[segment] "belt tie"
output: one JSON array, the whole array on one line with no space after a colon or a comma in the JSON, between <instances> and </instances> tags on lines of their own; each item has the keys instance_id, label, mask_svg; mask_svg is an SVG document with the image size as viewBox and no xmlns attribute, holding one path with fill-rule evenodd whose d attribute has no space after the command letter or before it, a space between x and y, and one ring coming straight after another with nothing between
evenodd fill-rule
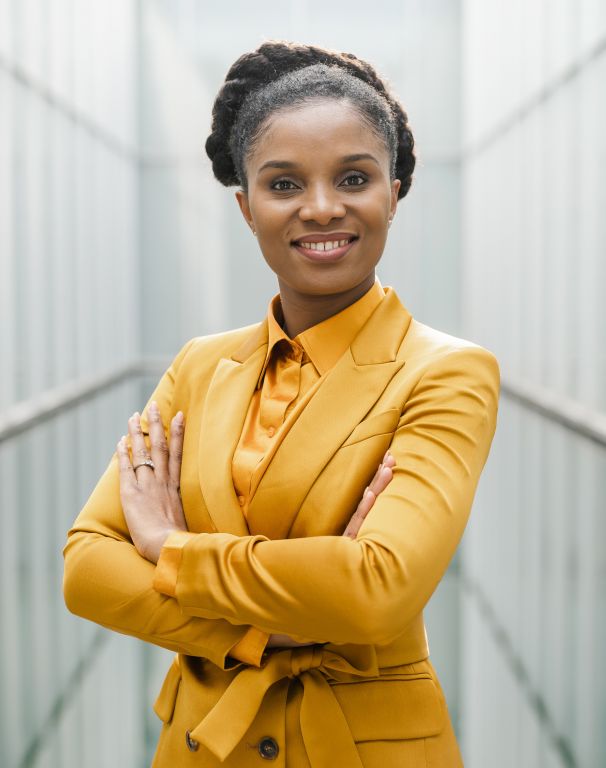
<instances>
[{"instance_id":1,"label":"belt tie","mask_svg":"<svg viewBox=\"0 0 606 768\"><path fill-rule=\"evenodd\" d=\"M273 684L283 679L298 678L303 687L300 715L301 732L310 761L314 768L332 768L336 765L346 765L350 768L363 768L348 724L328 681L352 682L360 678L378 677L378 666L374 649L367 646L349 646L340 648L344 655L337 654L327 646L306 646L272 653L262 668L246 667L232 681L214 707L190 733L191 737L202 744L223 762L242 739L256 717L266 693Z\"/></svg>"}]
</instances>

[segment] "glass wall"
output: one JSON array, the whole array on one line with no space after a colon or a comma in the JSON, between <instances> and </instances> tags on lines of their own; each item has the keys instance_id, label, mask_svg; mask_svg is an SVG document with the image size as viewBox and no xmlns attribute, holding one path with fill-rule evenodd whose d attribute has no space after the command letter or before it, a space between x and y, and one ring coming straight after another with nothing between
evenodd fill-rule
<instances>
[{"instance_id":1,"label":"glass wall","mask_svg":"<svg viewBox=\"0 0 606 768\"><path fill-rule=\"evenodd\" d=\"M258 7L240 1L231 10L186 0L123 2L4 0L0 5L0 351L5 364L0 382L0 501L4 523L0 546L0 764L9 768L148 765L159 726L150 708L169 661L169 654L71 617L62 605L62 549L67 529L103 471L131 412L142 406L166 363L189 337L257 321L277 289L237 211L232 192L215 183L203 150L213 96L232 60L268 37L309 40L369 57L391 80L409 112L420 152L414 193L400 209L381 276L384 283L394 283L408 306L425 320L454 329L458 322L457 265L458 255L458 5L442 0L429 9L416 2L384 2L373 18L373 34L369 35L366 9L343 2L269 2ZM456 641L441 643L439 632L434 655L456 714ZM456 632L456 581L448 576L429 617L438 626L447 618ZM431 33L440 44L430 62L422 37ZM430 276L445 275L430 291L426 286ZM434 121L436 110L450 119Z\"/></svg>"},{"instance_id":2,"label":"glass wall","mask_svg":"<svg viewBox=\"0 0 606 768\"><path fill-rule=\"evenodd\" d=\"M133 46L138 29L134 2L1 2L0 7L0 347L3 364L0 379L0 505L3 531L0 540L0 765L8 767L138 765L145 722L141 714L149 699L142 687L141 657L136 642L110 634L68 614L63 604L61 549L69 526L111 455L120 420L140 402L140 386L123 374L139 355L137 74Z\"/></svg>"},{"instance_id":3,"label":"glass wall","mask_svg":"<svg viewBox=\"0 0 606 768\"><path fill-rule=\"evenodd\" d=\"M376 64L405 104L416 139L418 162L411 194L400 204L379 274L420 321L482 344L498 355L504 380L499 425L461 551L426 611L430 645L469 768L593 768L606 763L606 562L604 557L606 484L606 311L600 295L606 282L606 188L603 171L606 164L606 8L600 0L498 3L475 0L386 0L375 4L305 0L230 3L230 8L192 1L2 0L0 4L0 360L0 501L3 524L0 551L0 765L10 768L148 766L159 725L150 709L171 655L74 618L63 607L61 550L67 529L103 471L131 412L142 407L164 367L188 338L259 321L277 287L229 191L217 185L203 150L213 97L233 59L268 38L287 38L352 51Z\"/></svg>"},{"instance_id":4,"label":"glass wall","mask_svg":"<svg viewBox=\"0 0 606 768\"><path fill-rule=\"evenodd\" d=\"M606 184L604 174L606 166L606 5L596 2L517 3L512 6L468 0L463 5L463 222L462 227L464 332L494 351L502 364L503 390L498 430L465 541L462 628L462 735L469 768L522 766L564 768L606 766L606 558L604 554L606 487L606 311L602 297L606 279Z\"/></svg>"}]
</instances>

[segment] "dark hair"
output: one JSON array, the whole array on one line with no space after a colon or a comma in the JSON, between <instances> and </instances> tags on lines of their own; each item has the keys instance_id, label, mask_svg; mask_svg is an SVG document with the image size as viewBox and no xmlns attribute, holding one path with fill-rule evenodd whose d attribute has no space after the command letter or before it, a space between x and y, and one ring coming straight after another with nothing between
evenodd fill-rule
<instances>
[{"instance_id":1,"label":"dark hair","mask_svg":"<svg viewBox=\"0 0 606 768\"><path fill-rule=\"evenodd\" d=\"M282 42L268 42L260 46L256 51L242 55L230 68L213 106L212 130L206 142L206 151L212 162L215 177L226 186L239 184L246 189L245 160L266 126L268 117L278 110L325 98L350 101L370 127L383 139L390 154L392 178L400 179L399 199L403 198L409 190L415 165L414 141L405 112L400 104L390 93L371 65L351 54L335 52L313 46Z\"/></svg>"}]
</instances>

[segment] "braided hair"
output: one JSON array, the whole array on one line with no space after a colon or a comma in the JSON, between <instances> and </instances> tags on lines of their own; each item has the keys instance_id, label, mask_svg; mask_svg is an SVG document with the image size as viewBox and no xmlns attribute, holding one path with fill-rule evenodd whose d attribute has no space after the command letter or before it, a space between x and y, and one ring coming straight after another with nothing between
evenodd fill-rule
<instances>
[{"instance_id":1,"label":"braided hair","mask_svg":"<svg viewBox=\"0 0 606 768\"><path fill-rule=\"evenodd\" d=\"M391 177L401 181L398 199L404 198L410 188L415 162L414 141L406 113L370 64L349 53L341 53L313 46L284 42L266 42L255 51L241 55L230 68L214 103L212 115L212 128L205 147L212 164L215 177L225 186L240 185L246 190L247 185L245 161L268 125L270 116L280 109L299 106L303 103L329 98L350 101L368 125L385 143L391 158Z\"/></svg>"}]
</instances>

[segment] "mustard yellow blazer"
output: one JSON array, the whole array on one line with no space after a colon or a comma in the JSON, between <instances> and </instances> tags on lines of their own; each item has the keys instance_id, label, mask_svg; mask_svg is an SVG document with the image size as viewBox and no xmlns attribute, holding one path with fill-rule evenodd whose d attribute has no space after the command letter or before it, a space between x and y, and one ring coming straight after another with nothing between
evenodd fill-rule
<instances>
[{"instance_id":1,"label":"mustard yellow blazer","mask_svg":"<svg viewBox=\"0 0 606 768\"><path fill-rule=\"evenodd\" d=\"M274 766L324 768L421 768L454 768L461 765L443 694L430 661L422 611L447 568L463 532L496 427L500 372L495 357L482 347L431 328L414 319L391 289L301 413L277 450L249 507L248 528L233 488L230 463L267 350L267 323L192 340L184 346L154 391L165 425L179 409L186 415L181 494L191 536L183 548L172 597L154 584L155 566L135 553L122 512L115 454L69 533L65 552L65 599L69 610L105 626L178 652L154 708L164 724L154 765L163 768L178 766L259 766L270 760ZM228 653L252 627L316 643L306 648L269 650L260 668L233 662ZM387 448L397 460L393 480L377 501L354 540L340 536ZM289 747L294 700L301 758Z\"/></svg>"}]
</instances>

